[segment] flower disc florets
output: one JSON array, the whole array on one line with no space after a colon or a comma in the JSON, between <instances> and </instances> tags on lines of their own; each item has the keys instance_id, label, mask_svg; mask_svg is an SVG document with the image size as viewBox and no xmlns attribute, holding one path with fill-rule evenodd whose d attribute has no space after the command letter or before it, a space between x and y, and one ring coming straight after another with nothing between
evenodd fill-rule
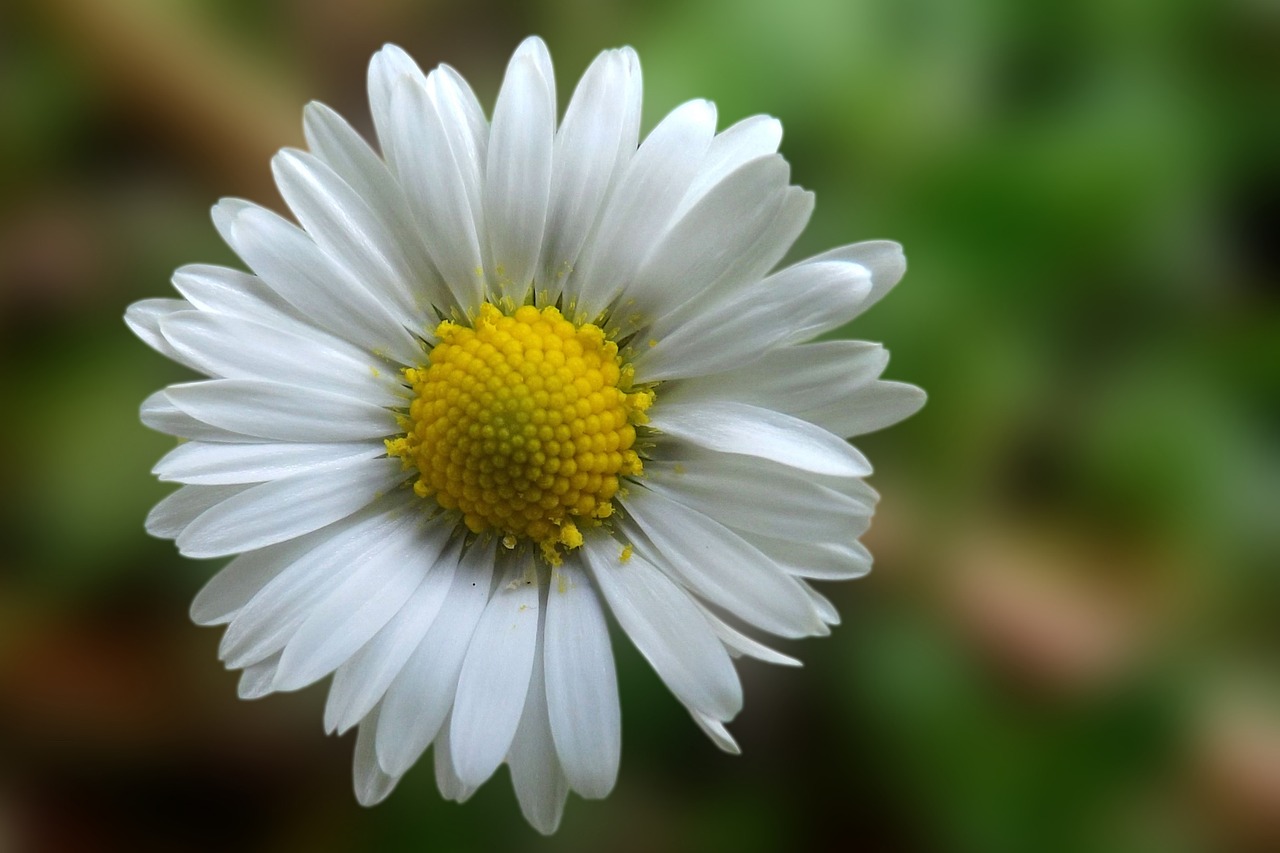
<instances>
[{"instance_id":1,"label":"flower disc florets","mask_svg":"<svg viewBox=\"0 0 1280 853\"><path fill-rule=\"evenodd\" d=\"M560 563L559 547L576 548L583 542L579 524L595 525L613 513L612 500L622 486L619 478L641 474L642 462L635 450L636 429L653 400L652 390L631 390L632 371L620 358L617 345L596 324L572 324L554 307L522 306L509 315L486 302L471 327L445 320L437 327L428 365L403 371L414 392L403 436L387 442L388 452L420 472L413 489L421 498L433 497L445 509L459 511L467 527L476 533L495 532L513 547L521 537L537 543L550 563Z\"/></svg>"}]
</instances>

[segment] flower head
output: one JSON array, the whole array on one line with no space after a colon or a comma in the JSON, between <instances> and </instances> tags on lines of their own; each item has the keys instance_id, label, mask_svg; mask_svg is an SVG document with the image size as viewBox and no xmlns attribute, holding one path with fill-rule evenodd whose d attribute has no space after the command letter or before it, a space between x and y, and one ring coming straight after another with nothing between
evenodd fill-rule
<instances>
[{"instance_id":1,"label":"flower head","mask_svg":"<svg viewBox=\"0 0 1280 853\"><path fill-rule=\"evenodd\" d=\"M640 70L633 50L606 51L588 68L558 126L552 66L543 42L530 38L514 53L489 122L463 78L445 65L426 75L398 48L387 46L371 62L369 92L381 156L329 108L313 103L304 113L309 152L284 150L272 161L277 183L299 226L251 203L225 199L213 209L216 227L253 273L208 266L182 267L172 281L182 297L135 303L125 320L148 345L209 378L167 387L142 404L143 423L185 440L154 467L160 479L183 484L152 510L146 525L191 557L237 556L199 593L191 612L198 624L226 624L219 656L243 673L239 692L247 699L333 677L324 719L330 732L356 728L355 790L361 803L379 802L431 744L441 793L460 802L506 762L524 815L543 833L556 829L569 791L603 798L616 780L622 727L606 613L610 613L701 728L725 751L738 749L725 727L743 704L733 656L795 664L751 635L762 632L789 638L828 633L838 614L806 581L854 578L868 571L871 557L859 543L878 496L861 480L872 469L845 438L897 422L923 404L918 388L877 379L888 358L881 346L853 341L808 342L858 316L900 279L906 265L895 243L857 243L771 273L810 217L813 195L790 184L776 119L751 117L717 134L714 106L697 100L675 109L640 143Z\"/></svg>"}]
</instances>

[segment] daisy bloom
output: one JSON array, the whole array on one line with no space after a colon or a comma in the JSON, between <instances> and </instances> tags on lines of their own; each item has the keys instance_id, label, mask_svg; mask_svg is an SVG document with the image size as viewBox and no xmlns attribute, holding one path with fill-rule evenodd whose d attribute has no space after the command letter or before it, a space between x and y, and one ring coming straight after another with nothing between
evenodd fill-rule
<instances>
[{"instance_id":1,"label":"daisy bloom","mask_svg":"<svg viewBox=\"0 0 1280 853\"><path fill-rule=\"evenodd\" d=\"M367 83L380 154L333 111L314 102L304 111L308 151L282 150L271 165L297 225L248 201L224 199L212 211L217 230L252 272L209 266L182 267L172 280L182 299L148 299L129 307L126 322L148 345L208 378L169 386L143 402L142 422L182 441L154 467L159 479L182 484L151 511L146 528L194 559L235 556L196 597L191 614L199 625L227 625L219 652L246 699L301 688L332 674L324 722L331 733L357 728L353 774L360 803L380 802L430 745L441 794L461 802L506 762L523 815L545 834L557 828L569 790L597 799L613 788L620 758L620 712L607 613L718 747L738 751L725 726L743 706L735 656L795 665L756 637L825 635L838 613L807 581L857 578L871 567L860 543L876 502L866 459L844 439L900 421L924 403L919 388L877 379L888 359L882 346L849 340L810 341L851 321L898 281L906 266L896 243L860 242L773 272L811 215L813 195L790 184L778 120L756 115L717 134L715 107L699 99L675 108L640 142L641 73L632 49L604 51L585 72L559 124L552 64L542 40L529 38L512 56L490 120L459 73L444 65L425 75L402 50L388 45L373 58Z\"/></svg>"}]
</instances>

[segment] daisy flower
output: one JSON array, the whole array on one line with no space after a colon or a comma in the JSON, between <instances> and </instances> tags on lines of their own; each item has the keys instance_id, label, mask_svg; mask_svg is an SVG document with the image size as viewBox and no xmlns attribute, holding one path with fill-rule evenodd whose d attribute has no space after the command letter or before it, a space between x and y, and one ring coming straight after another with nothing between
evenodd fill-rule
<instances>
[{"instance_id":1,"label":"daisy flower","mask_svg":"<svg viewBox=\"0 0 1280 853\"><path fill-rule=\"evenodd\" d=\"M461 802L506 762L523 815L542 833L555 831L570 789L589 799L607 796L618 774L621 723L608 613L709 737L729 753L738 749L725 726L743 706L735 656L796 664L757 638L825 635L839 615L808 581L857 578L872 560L860 543L878 495L862 481L872 467L844 438L886 426L918 410L925 396L913 386L878 380L888 356L878 344L812 340L851 321L899 281L906 263L893 242L855 243L773 272L808 220L814 197L789 182L778 120L756 115L717 134L715 106L699 99L675 108L640 142L641 73L632 49L604 51L586 71L558 125L552 64L542 40L527 39L512 57L490 120L459 73L444 65L425 75L402 50L388 45L373 58L367 83L380 154L331 109L313 103L304 111L308 151L282 150L271 165L297 225L248 201L224 199L212 211L217 230L252 272L209 266L182 267L172 280L182 298L142 300L127 311L127 325L157 351L209 378L169 386L143 403L142 422L182 441L154 467L159 479L182 484L151 511L146 528L192 558L234 557L196 597L191 614L199 625L227 625L218 654L240 677L242 698L298 689L332 675L324 721L331 733L355 729L355 794L364 805L381 801L430 745L441 794Z\"/></svg>"}]
</instances>

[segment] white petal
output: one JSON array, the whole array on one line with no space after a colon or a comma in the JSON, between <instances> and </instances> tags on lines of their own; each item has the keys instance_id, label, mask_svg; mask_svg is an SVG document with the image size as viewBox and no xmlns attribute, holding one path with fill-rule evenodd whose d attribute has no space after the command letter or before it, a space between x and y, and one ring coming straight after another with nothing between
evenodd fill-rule
<instances>
[{"instance_id":1,"label":"white petal","mask_svg":"<svg viewBox=\"0 0 1280 853\"><path fill-rule=\"evenodd\" d=\"M280 658L280 654L276 654L244 668L238 683L237 693L241 700L253 700L264 697L274 691L272 685Z\"/></svg>"},{"instance_id":2,"label":"white petal","mask_svg":"<svg viewBox=\"0 0 1280 853\"><path fill-rule=\"evenodd\" d=\"M324 105L312 102L304 111L304 128L308 145L315 154L331 168L367 203L403 253L415 275L411 303L419 308L422 316L428 316L430 306L443 307L448 301L448 290L433 265L411 213L403 190L392 176L386 164L342 117Z\"/></svg>"},{"instance_id":3,"label":"white petal","mask_svg":"<svg viewBox=\"0 0 1280 853\"><path fill-rule=\"evenodd\" d=\"M519 724L507 758L513 785L522 813L532 826L544 835L551 835L558 828L569 790L569 783L557 757L557 747L553 740L548 708L543 667L543 644L540 631L535 653L529 687Z\"/></svg>"},{"instance_id":4,"label":"white petal","mask_svg":"<svg viewBox=\"0 0 1280 853\"><path fill-rule=\"evenodd\" d=\"M796 415L804 411L824 406L836 398L867 385L880 375L888 361L888 352L880 345L858 341L838 340L775 349L744 367L720 373L672 381L662 387L663 402L681 402L716 399L733 400Z\"/></svg>"},{"instance_id":5,"label":"white petal","mask_svg":"<svg viewBox=\"0 0 1280 853\"><path fill-rule=\"evenodd\" d=\"M375 737L378 724L379 711L376 707L361 724L357 735L353 759L353 778L357 801L364 806L372 806L384 800L391 792L399 781L399 777L390 776L383 771L378 763L375 746Z\"/></svg>"},{"instance_id":6,"label":"white petal","mask_svg":"<svg viewBox=\"0 0 1280 853\"><path fill-rule=\"evenodd\" d=\"M484 290L484 261L481 244L480 169L474 148L466 142L467 131L452 124L457 110L437 71L433 73L426 88L408 77L398 80L393 90L393 121L391 130L395 137L389 153L434 263L462 311L471 312L477 309Z\"/></svg>"},{"instance_id":7,"label":"white petal","mask_svg":"<svg viewBox=\"0 0 1280 853\"><path fill-rule=\"evenodd\" d=\"M822 303L814 310L797 312L788 318L789 332L785 340L793 344L802 342L843 325L865 308L866 294L870 287L870 270L858 263L833 261L829 262L804 262L777 272L762 281L760 286L761 292L774 294L784 300L800 298L812 298Z\"/></svg>"},{"instance_id":8,"label":"white petal","mask_svg":"<svg viewBox=\"0 0 1280 853\"><path fill-rule=\"evenodd\" d=\"M554 297L576 265L582 249L615 180L637 149L642 82L638 58L632 49L602 52L583 75L569 104L554 143L551 193L542 263L541 280Z\"/></svg>"},{"instance_id":9,"label":"white petal","mask_svg":"<svg viewBox=\"0 0 1280 853\"><path fill-rule=\"evenodd\" d=\"M184 300L158 298L138 301L129 306L124 317L126 324L137 337L153 349L171 360L195 370L200 371L198 367L173 348L160 332L161 321L167 316L191 309L192 305Z\"/></svg>"},{"instance_id":10,"label":"white petal","mask_svg":"<svg viewBox=\"0 0 1280 853\"><path fill-rule=\"evenodd\" d=\"M722 722L710 716L690 709L691 716L704 733L724 752L734 755L740 754L741 750L734 738L730 735Z\"/></svg>"},{"instance_id":11,"label":"white petal","mask_svg":"<svg viewBox=\"0 0 1280 853\"><path fill-rule=\"evenodd\" d=\"M760 459L750 458L744 459L731 454L721 454L672 437L656 435L650 453L654 460L655 469L677 474L686 473L690 467L716 469L724 463L754 465L763 478L782 477L791 480L800 480L838 493L842 499L856 503L866 515L872 515L881 496L860 477L824 475L799 470Z\"/></svg>"},{"instance_id":12,"label":"white petal","mask_svg":"<svg viewBox=\"0 0 1280 853\"><path fill-rule=\"evenodd\" d=\"M427 633L394 680L382 703L383 711L377 738L379 760L384 770L394 775L403 774L437 736L454 703L460 670L474 631L488 601L495 557L493 544L483 545L476 543L464 554L445 602ZM445 744L437 743L437 756Z\"/></svg>"},{"instance_id":13,"label":"white petal","mask_svg":"<svg viewBox=\"0 0 1280 853\"><path fill-rule=\"evenodd\" d=\"M215 314L251 320L300 335L309 335L318 341L329 342L339 340L299 316L295 309L281 298L256 275L222 267L207 265L188 265L178 269L172 277L172 284L195 308Z\"/></svg>"},{"instance_id":14,"label":"white petal","mask_svg":"<svg viewBox=\"0 0 1280 853\"><path fill-rule=\"evenodd\" d=\"M731 527L779 538L823 541L855 538L867 530L870 512L864 504L835 490L796 470L736 454L704 453L687 453L678 461L645 463L645 485L652 491Z\"/></svg>"},{"instance_id":15,"label":"white petal","mask_svg":"<svg viewBox=\"0 0 1280 853\"><path fill-rule=\"evenodd\" d=\"M797 582L757 549L727 528L703 514L653 491L637 488L626 498L625 509L630 517L657 550L652 556L656 564L665 566L694 592L751 624L780 636L797 637L810 635L821 629L821 624ZM620 528L630 533L629 525Z\"/></svg>"},{"instance_id":16,"label":"white petal","mask_svg":"<svg viewBox=\"0 0 1280 853\"><path fill-rule=\"evenodd\" d=\"M525 40L511 59L495 108L485 176L484 205L495 277L503 292L520 302L537 270L551 186L552 153L556 116L554 80L550 57L542 40L534 37Z\"/></svg>"},{"instance_id":17,"label":"white petal","mask_svg":"<svg viewBox=\"0 0 1280 853\"><path fill-rule=\"evenodd\" d=\"M304 134L309 150L338 175L362 198L378 208L395 185L383 161L353 127L338 113L323 103L313 101L304 107Z\"/></svg>"},{"instance_id":18,"label":"white petal","mask_svg":"<svg viewBox=\"0 0 1280 853\"><path fill-rule=\"evenodd\" d=\"M708 308L639 353L635 361L637 379L643 382L719 372L753 362L775 347L802 342L843 324L860 310L871 288L870 274L863 266L845 262L806 263L791 267L737 293L726 295L724 304Z\"/></svg>"},{"instance_id":19,"label":"white petal","mask_svg":"<svg viewBox=\"0 0 1280 853\"><path fill-rule=\"evenodd\" d=\"M426 77L417 64L404 50L393 44L387 44L372 57L368 74L368 93L371 113L383 154L388 164L394 168L395 159L391 152L396 136L394 129L398 117L393 106L393 95L396 84L403 78L411 79L418 85L425 87Z\"/></svg>"},{"instance_id":20,"label":"white petal","mask_svg":"<svg viewBox=\"0 0 1280 853\"><path fill-rule=\"evenodd\" d=\"M382 537L399 522L383 510L374 508L356 517L320 530L306 538L307 550L262 587L240 610L228 626L219 647L219 657L231 668L240 668L261 660L281 650L314 606L321 601L340 583L359 570L364 557L378 550Z\"/></svg>"},{"instance_id":21,"label":"white petal","mask_svg":"<svg viewBox=\"0 0 1280 853\"><path fill-rule=\"evenodd\" d=\"M770 556L787 571L796 576L821 580L849 580L865 576L871 569L872 557L869 551L857 541L817 542L789 541L760 536L746 531L743 537Z\"/></svg>"},{"instance_id":22,"label":"white petal","mask_svg":"<svg viewBox=\"0 0 1280 853\"><path fill-rule=\"evenodd\" d=\"M245 491L247 487L239 485L228 485L208 486L187 485L166 496L151 509L145 521L145 529L151 535L159 538L176 539L197 518L211 508L228 499Z\"/></svg>"},{"instance_id":23,"label":"white petal","mask_svg":"<svg viewBox=\"0 0 1280 853\"><path fill-rule=\"evenodd\" d=\"M877 381L845 394L823 405L797 413L802 417L839 435L853 436L867 433L892 425L918 412L926 402L926 393L916 386L892 381Z\"/></svg>"},{"instance_id":24,"label":"white petal","mask_svg":"<svg viewBox=\"0 0 1280 853\"><path fill-rule=\"evenodd\" d=\"M328 345L256 322L198 311L186 311L173 314L161 320L161 331L176 351L203 373L216 377L273 381L342 394L378 406L402 405L404 390L397 372L390 370L385 362L341 341Z\"/></svg>"},{"instance_id":25,"label":"white petal","mask_svg":"<svg viewBox=\"0 0 1280 853\"><path fill-rule=\"evenodd\" d=\"M841 619L838 611L831 601L819 593L806 583L804 587L806 593L826 624L831 625L840 625Z\"/></svg>"},{"instance_id":26,"label":"white petal","mask_svg":"<svg viewBox=\"0 0 1280 853\"><path fill-rule=\"evenodd\" d=\"M434 755L434 766L436 781L442 797L460 803L465 802L475 792L476 787L463 783L455 770L450 749L451 716L446 718L440 728L440 733L435 742Z\"/></svg>"},{"instance_id":27,"label":"white petal","mask_svg":"<svg viewBox=\"0 0 1280 853\"><path fill-rule=\"evenodd\" d=\"M229 197L220 198L211 210L211 218L219 235L228 246L234 246L233 226L239 215L247 211L258 209L259 205L244 199Z\"/></svg>"},{"instance_id":28,"label":"white petal","mask_svg":"<svg viewBox=\"0 0 1280 853\"><path fill-rule=\"evenodd\" d=\"M210 579L195 597L190 610L191 619L198 625L216 625L230 622L249 601L270 582L304 555L332 535L332 531L319 531L313 534L241 554Z\"/></svg>"},{"instance_id":29,"label":"white petal","mask_svg":"<svg viewBox=\"0 0 1280 853\"><path fill-rule=\"evenodd\" d=\"M166 391L168 400L187 415L221 429L260 439L307 442L354 441L395 435L399 430L392 413L384 408L346 396L273 382L256 380L221 379L170 386Z\"/></svg>"},{"instance_id":30,"label":"white petal","mask_svg":"<svg viewBox=\"0 0 1280 853\"><path fill-rule=\"evenodd\" d=\"M259 207L239 211L229 227L232 248L276 293L301 313L335 334L373 353L393 358L404 364L414 364L422 358L422 348L401 322L379 299L339 266L335 265L305 233L275 214Z\"/></svg>"},{"instance_id":31,"label":"white petal","mask_svg":"<svg viewBox=\"0 0 1280 853\"><path fill-rule=\"evenodd\" d=\"M861 307L863 312L881 298L902 278L906 270L906 261L900 245L892 241L876 240L853 244L828 251L809 259L803 263L814 263L832 261L852 262L863 266L871 272L872 286L869 294Z\"/></svg>"},{"instance_id":32,"label":"white petal","mask_svg":"<svg viewBox=\"0 0 1280 853\"><path fill-rule=\"evenodd\" d=\"M738 630L719 617L704 605L699 604L704 616L720 639L735 657L744 655L778 665L799 667L803 664L797 659L780 653Z\"/></svg>"},{"instance_id":33,"label":"white petal","mask_svg":"<svg viewBox=\"0 0 1280 853\"><path fill-rule=\"evenodd\" d=\"M275 684L277 690L300 689L327 675L347 660L386 625L422 583L450 536L451 526L436 520L417 518L411 512L407 522L387 532L377 552L367 556L359 574L348 579L314 609L286 646Z\"/></svg>"},{"instance_id":34,"label":"white petal","mask_svg":"<svg viewBox=\"0 0 1280 853\"><path fill-rule=\"evenodd\" d=\"M844 440L814 425L784 414L744 404L725 401L664 405L652 409L651 424L655 429L707 449L762 458L814 473L842 477L859 477L871 474L871 466L861 454Z\"/></svg>"},{"instance_id":35,"label":"white petal","mask_svg":"<svg viewBox=\"0 0 1280 853\"><path fill-rule=\"evenodd\" d=\"M879 493L867 484L865 480L857 478L828 478L821 481L826 485L857 501L867 508L868 512L873 512L880 499Z\"/></svg>"},{"instance_id":36,"label":"white petal","mask_svg":"<svg viewBox=\"0 0 1280 853\"><path fill-rule=\"evenodd\" d=\"M162 433L186 439L214 442L239 442L254 441L253 438L201 422L180 409L170 400L166 391L162 390L151 395L140 406L140 421L147 427Z\"/></svg>"},{"instance_id":37,"label":"white petal","mask_svg":"<svg viewBox=\"0 0 1280 853\"><path fill-rule=\"evenodd\" d=\"M787 187L776 215L758 241L751 245L736 258L729 261L716 279L706 284L696 296L683 303L671 307L666 314L657 318L650 328L649 337L660 341L676 330L709 313L719 315L736 310L734 306L744 298L742 294L758 286L763 277L778 264L807 224L814 205L814 194L796 187Z\"/></svg>"},{"instance_id":38,"label":"white petal","mask_svg":"<svg viewBox=\"0 0 1280 853\"><path fill-rule=\"evenodd\" d=\"M459 144L469 151L474 151L474 161L481 169L486 161L490 127L478 98L465 79L457 70L447 64L440 64L428 78L428 89L433 85L432 75L439 78L433 83L441 88L439 95L433 94L441 103L447 104L447 108L442 106L442 115L450 116L450 124L458 133Z\"/></svg>"},{"instance_id":39,"label":"white petal","mask_svg":"<svg viewBox=\"0 0 1280 853\"><path fill-rule=\"evenodd\" d=\"M750 161L727 176L712 188L675 223L656 246L624 291L623 304L643 317L659 317L696 295L704 287L716 281L725 269L764 237L778 214L787 186L789 167L780 157L772 156Z\"/></svg>"},{"instance_id":40,"label":"white petal","mask_svg":"<svg viewBox=\"0 0 1280 853\"><path fill-rule=\"evenodd\" d=\"M213 557L260 548L313 531L350 515L397 486L407 476L399 459L370 460L358 459L317 466L305 472L257 485L218 504L195 519L176 540L180 551L189 557Z\"/></svg>"},{"instance_id":41,"label":"white petal","mask_svg":"<svg viewBox=\"0 0 1280 853\"><path fill-rule=\"evenodd\" d=\"M714 106L706 101L691 101L671 112L648 136L628 164L608 202L594 237L584 250L578 267L569 278L565 291L571 303L576 298L579 310L584 316L593 317L608 306L627 284L671 223L679 202L686 192L714 134L716 115Z\"/></svg>"},{"instance_id":42,"label":"white petal","mask_svg":"<svg viewBox=\"0 0 1280 853\"><path fill-rule=\"evenodd\" d=\"M621 545L611 538L591 537L583 544L582 553L598 586L619 624L677 699L691 709L698 710L722 720L731 719L740 710L742 702L741 686L728 654L687 592L675 585L664 573L635 553L623 562Z\"/></svg>"},{"instance_id":43,"label":"white petal","mask_svg":"<svg viewBox=\"0 0 1280 853\"><path fill-rule=\"evenodd\" d=\"M372 639L336 670L325 709L326 731L342 733L360 721L382 697L435 620L452 586L461 553L463 538L458 536L452 545L444 550L404 606Z\"/></svg>"},{"instance_id":44,"label":"white petal","mask_svg":"<svg viewBox=\"0 0 1280 853\"><path fill-rule=\"evenodd\" d=\"M546 698L556 750L570 786L586 798L606 797L615 784L621 750L621 719L615 669L603 608L586 572L572 560L553 570L548 595L544 643Z\"/></svg>"},{"instance_id":45,"label":"white petal","mask_svg":"<svg viewBox=\"0 0 1280 853\"><path fill-rule=\"evenodd\" d=\"M460 674L450 734L454 764L460 779L468 785L479 785L489 778L506 756L515 734L528 689L535 650L540 607L535 565L512 561L512 565L492 596L476 627Z\"/></svg>"},{"instance_id":46,"label":"white petal","mask_svg":"<svg viewBox=\"0 0 1280 853\"><path fill-rule=\"evenodd\" d=\"M370 459L385 454L385 447L377 442L300 444L271 442L263 444L228 444L191 441L183 444L166 454L151 470L160 480L207 485L259 483L306 471L314 467L353 459Z\"/></svg>"},{"instance_id":47,"label":"white petal","mask_svg":"<svg viewBox=\"0 0 1280 853\"><path fill-rule=\"evenodd\" d=\"M365 199L316 156L287 148L272 159L272 169L281 193L299 221L321 249L373 294L383 298L403 326L421 335L426 330L423 326L424 306L442 301L447 292L430 267L414 266L397 234Z\"/></svg>"},{"instance_id":48,"label":"white petal","mask_svg":"<svg viewBox=\"0 0 1280 853\"><path fill-rule=\"evenodd\" d=\"M776 153L782 138L782 125L777 119L757 114L740 121L719 134L712 140L697 174L679 208L676 215L681 216L695 204L699 203L702 197L728 175L751 160Z\"/></svg>"}]
</instances>

